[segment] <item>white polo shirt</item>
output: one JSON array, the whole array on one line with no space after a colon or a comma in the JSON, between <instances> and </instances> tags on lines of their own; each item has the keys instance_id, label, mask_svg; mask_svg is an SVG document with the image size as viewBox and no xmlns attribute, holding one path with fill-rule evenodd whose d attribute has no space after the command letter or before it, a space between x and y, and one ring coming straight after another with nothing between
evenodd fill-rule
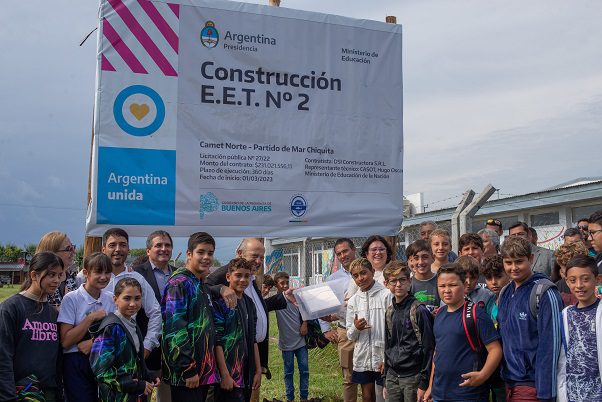
<instances>
[{"instance_id":1,"label":"white polo shirt","mask_svg":"<svg viewBox=\"0 0 602 402\"><path fill-rule=\"evenodd\" d=\"M64 297L59 312L57 322L64 323L76 326L84 320L89 313L99 310L104 309L107 314L115 311L115 305L112 293L103 289L98 299L93 298L86 290L84 286L80 286L77 290L67 293ZM78 352L77 345L74 345L68 349L63 349L64 353Z\"/></svg>"}]
</instances>

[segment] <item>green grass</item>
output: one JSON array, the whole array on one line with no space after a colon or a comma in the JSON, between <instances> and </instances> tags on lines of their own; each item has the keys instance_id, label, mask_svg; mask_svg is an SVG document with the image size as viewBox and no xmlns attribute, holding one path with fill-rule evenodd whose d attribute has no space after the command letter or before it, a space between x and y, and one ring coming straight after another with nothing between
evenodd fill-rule
<instances>
[{"instance_id":1,"label":"green grass","mask_svg":"<svg viewBox=\"0 0 602 402\"><path fill-rule=\"evenodd\" d=\"M343 401L342 396L342 374L339 364L336 346L331 344L323 349L316 348L309 350L309 367L310 371L309 388L309 398L316 397L321 397L324 401L333 402ZM285 401L285 393L282 355L278 347L278 328L274 311L269 314L270 322L269 365L272 376L272 380L267 380L264 375L262 379L260 401L266 398L271 401L274 398ZM294 381L296 398L298 398L299 387L299 380L298 371L295 362L295 372Z\"/></svg>"},{"instance_id":2,"label":"green grass","mask_svg":"<svg viewBox=\"0 0 602 402\"><path fill-rule=\"evenodd\" d=\"M7 298L18 292L20 288L20 285L3 285L3 286L0 290L0 302L1 302Z\"/></svg>"}]
</instances>

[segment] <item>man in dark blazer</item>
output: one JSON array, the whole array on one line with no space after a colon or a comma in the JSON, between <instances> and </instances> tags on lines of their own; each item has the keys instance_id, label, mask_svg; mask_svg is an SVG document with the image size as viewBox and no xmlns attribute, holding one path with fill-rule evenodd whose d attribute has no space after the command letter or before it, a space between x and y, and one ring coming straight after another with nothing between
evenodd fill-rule
<instances>
[{"instance_id":1,"label":"man in dark blazer","mask_svg":"<svg viewBox=\"0 0 602 402\"><path fill-rule=\"evenodd\" d=\"M284 309L287 305L287 300L284 294L277 294L271 297L265 299L261 296L261 292L255 280L255 275L259 270L263 268L265 249L263 244L258 238L245 238L236 251L237 256L247 260L255 262L256 271L252 273L252 283L244 292L254 301L257 312L257 340L262 371L269 379L271 376L268 367L269 325L269 311ZM228 271L228 264L217 269L207 277L206 282L209 286L212 286L212 293L216 293L216 288L229 285L226 279L226 274ZM254 390L251 401L259 400L259 390Z\"/></svg>"},{"instance_id":2,"label":"man in dark blazer","mask_svg":"<svg viewBox=\"0 0 602 402\"><path fill-rule=\"evenodd\" d=\"M132 269L143 276L153 289L157 301L161 304L161 300L168 280L175 268L169 264L172 255L173 245L172 239L169 233L165 231L160 230L152 232L147 238L146 243L146 251L148 258L147 262ZM150 370L161 370L161 347L159 346L153 350L146 360L146 364ZM169 387L166 383L162 382L157 393L157 402L171 402L171 396ZM137 314L137 321L143 334L145 334L148 326L148 319L145 314Z\"/></svg>"}]
</instances>

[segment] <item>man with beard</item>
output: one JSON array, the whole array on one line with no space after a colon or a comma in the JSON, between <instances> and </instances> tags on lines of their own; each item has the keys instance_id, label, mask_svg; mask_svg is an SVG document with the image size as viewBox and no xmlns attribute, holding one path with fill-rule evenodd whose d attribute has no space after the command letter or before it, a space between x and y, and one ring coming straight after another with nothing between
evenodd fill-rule
<instances>
[{"instance_id":1,"label":"man with beard","mask_svg":"<svg viewBox=\"0 0 602 402\"><path fill-rule=\"evenodd\" d=\"M120 228L111 228L104 233L102 239L102 252L111 259L112 269L111 279L106 288L109 292L114 292L115 285L120 279L128 277L134 278L141 284L142 290L142 311L138 313L138 316L145 315L148 320L146 333L143 333L144 339L143 343L145 359L149 356L152 350L159 346L159 338L162 328L162 322L160 306L155 297L154 290L148 283L143 276L136 272L126 266L126 260L129 253L129 237L126 231Z\"/></svg>"}]
</instances>

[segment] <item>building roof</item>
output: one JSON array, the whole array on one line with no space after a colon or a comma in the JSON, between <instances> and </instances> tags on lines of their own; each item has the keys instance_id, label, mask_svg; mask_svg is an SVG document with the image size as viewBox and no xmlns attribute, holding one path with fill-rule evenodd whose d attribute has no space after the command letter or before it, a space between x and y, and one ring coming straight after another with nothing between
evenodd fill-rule
<instances>
[{"instance_id":1,"label":"building roof","mask_svg":"<svg viewBox=\"0 0 602 402\"><path fill-rule=\"evenodd\" d=\"M602 176L598 176L600 177L583 177L572 180L565 182L559 184L546 189L544 191L557 189L592 183L602 181Z\"/></svg>"},{"instance_id":2,"label":"building roof","mask_svg":"<svg viewBox=\"0 0 602 402\"><path fill-rule=\"evenodd\" d=\"M24 269L26 264L14 262L0 262L0 272L5 272L20 271Z\"/></svg>"},{"instance_id":3,"label":"building roof","mask_svg":"<svg viewBox=\"0 0 602 402\"><path fill-rule=\"evenodd\" d=\"M490 216L494 216L527 209L540 208L562 204L580 202L602 199L602 178L580 178L569 182L563 183L557 186L537 192L534 192L510 197L491 200L485 203L481 209L477 212L476 216L486 215ZM449 208L421 213L409 218L405 218L403 224L404 227L416 225L423 221L430 220L436 221L449 220L456 208L455 206Z\"/></svg>"}]
</instances>

